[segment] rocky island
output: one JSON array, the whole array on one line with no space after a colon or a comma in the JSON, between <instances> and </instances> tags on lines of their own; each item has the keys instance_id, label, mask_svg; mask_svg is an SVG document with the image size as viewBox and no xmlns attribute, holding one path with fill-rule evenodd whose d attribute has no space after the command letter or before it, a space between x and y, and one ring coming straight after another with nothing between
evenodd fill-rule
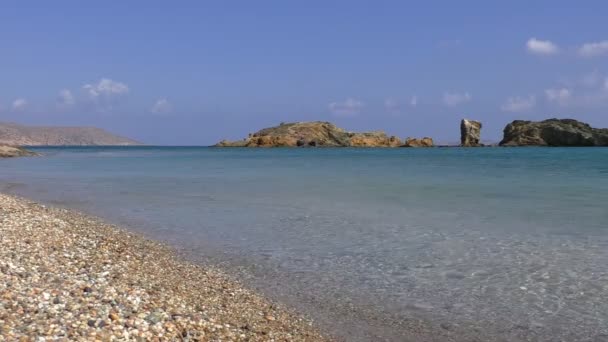
<instances>
[{"instance_id":1,"label":"rocky island","mask_svg":"<svg viewBox=\"0 0 608 342\"><path fill-rule=\"evenodd\" d=\"M315 121L311 122L281 123L277 126L263 129L255 133L251 134L246 138L238 141L230 141L224 140L213 146L220 147L398 147L402 145L401 140L395 136L389 136L385 133L381 131L358 133L347 131L328 122Z\"/></svg>"},{"instance_id":2,"label":"rocky island","mask_svg":"<svg viewBox=\"0 0 608 342\"><path fill-rule=\"evenodd\" d=\"M550 119L539 122L516 120L506 126L503 132L504 136L500 144L502 146L608 146L608 129L593 128L588 124L572 119Z\"/></svg>"}]
</instances>

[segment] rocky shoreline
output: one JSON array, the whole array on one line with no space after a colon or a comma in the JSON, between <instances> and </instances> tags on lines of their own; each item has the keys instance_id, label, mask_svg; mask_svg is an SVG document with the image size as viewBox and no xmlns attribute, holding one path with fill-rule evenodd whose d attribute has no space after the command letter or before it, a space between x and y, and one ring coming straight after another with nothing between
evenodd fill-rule
<instances>
[{"instance_id":1,"label":"rocky shoreline","mask_svg":"<svg viewBox=\"0 0 608 342\"><path fill-rule=\"evenodd\" d=\"M262 129L241 140L231 141L223 140L212 146L217 147L364 147L384 148L407 147L484 147L503 146L507 147L526 146L608 146L608 129L593 128L588 124L572 119L550 119L539 122L516 120L508 124L503 131L504 136L499 144L485 145L481 143L481 130L483 126L481 122L462 118L460 125L460 133L461 141L459 145L436 145L431 137L417 138L407 137L404 142L398 136L388 136L384 131L364 132L350 132L338 127L331 123L318 121L309 122L282 123L277 126Z\"/></svg>"},{"instance_id":2,"label":"rocky shoreline","mask_svg":"<svg viewBox=\"0 0 608 342\"><path fill-rule=\"evenodd\" d=\"M203 340L258 341L327 341L310 322L248 290L216 269L194 265L178 258L170 248L87 216L67 210L48 207L12 196L0 194L0 334L0 341L27 340L57 340L61 341L84 340L148 340L155 341L168 340L199 341Z\"/></svg>"},{"instance_id":3,"label":"rocky shoreline","mask_svg":"<svg viewBox=\"0 0 608 342\"><path fill-rule=\"evenodd\" d=\"M516 120L507 125L503 131L504 135L503 139L500 143L500 146L570 146L575 147L598 146L608 146L608 129L593 128L588 124L572 119L550 119L539 122Z\"/></svg>"},{"instance_id":4,"label":"rocky shoreline","mask_svg":"<svg viewBox=\"0 0 608 342\"><path fill-rule=\"evenodd\" d=\"M23 156L37 156L37 154L20 147L11 146L5 145L0 145L0 158L25 157Z\"/></svg>"}]
</instances>

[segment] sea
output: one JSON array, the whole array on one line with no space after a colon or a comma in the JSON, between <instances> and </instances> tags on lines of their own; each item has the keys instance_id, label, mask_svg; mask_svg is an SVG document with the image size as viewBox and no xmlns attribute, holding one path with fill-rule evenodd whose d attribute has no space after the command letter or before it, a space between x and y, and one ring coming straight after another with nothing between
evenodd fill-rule
<instances>
[{"instance_id":1,"label":"sea","mask_svg":"<svg viewBox=\"0 0 608 342\"><path fill-rule=\"evenodd\" d=\"M355 148L261 149L147 146L143 147L56 147L32 148L44 156L0 160L0 191L19 195L50 205L76 209L166 243L194 262L223 268L230 275L278 303L310 317L315 324L341 341L608 341L608 148L431 148L359 149Z\"/></svg>"}]
</instances>

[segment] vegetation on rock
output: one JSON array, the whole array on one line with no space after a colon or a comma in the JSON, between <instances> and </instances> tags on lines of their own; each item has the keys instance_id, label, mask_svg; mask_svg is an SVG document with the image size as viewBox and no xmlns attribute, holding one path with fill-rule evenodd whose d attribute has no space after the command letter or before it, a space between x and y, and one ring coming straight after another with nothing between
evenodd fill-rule
<instances>
[{"instance_id":1,"label":"vegetation on rock","mask_svg":"<svg viewBox=\"0 0 608 342\"><path fill-rule=\"evenodd\" d=\"M572 119L550 119L539 122L516 120L506 126L504 130L504 135L503 139L500 143L501 146L608 146L608 129L603 129L593 128L588 124Z\"/></svg>"},{"instance_id":2,"label":"vegetation on rock","mask_svg":"<svg viewBox=\"0 0 608 342\"><path fill-rule=\"evenodd\" d=\"M328 122L315 121L315 122L282 123L278 126L263 129L255 133L251 134L246 139L235 141L230 141L224 140L215 145L218 147L397 147L402 145L401 140L397 137L388 135L381 131L359 133L349 132Z\"/></svg>"}]
</instances>

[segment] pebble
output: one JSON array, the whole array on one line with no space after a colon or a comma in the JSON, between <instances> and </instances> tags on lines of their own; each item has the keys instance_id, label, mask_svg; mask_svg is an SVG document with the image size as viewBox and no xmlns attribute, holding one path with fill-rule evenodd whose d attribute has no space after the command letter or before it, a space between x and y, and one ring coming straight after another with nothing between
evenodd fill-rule
<instances>
[{"instance_id":1,"label":"pebble","mask_svg":"<svg viewBox=\"0 0 608 342\"><path fill-rule=\"evenodd\" d=\"M0 341L69 341L73 340L110 341L118 340L139 341L205 340L222 341L328 341L309 321L277 306L266 299L234 282L217 269L190 264L178 258L172 250L162 244L143 238L91 217L67 210L46 207L12 196L0 194L0 295Z\"/></svg>"},{"instance_id":2,"label":"pebble","mask_svg":"<svg viewBox=\"0 0 608 342\"><path fill-rule=\"evenodd\" d=\"M448 271L444 273L444 276L449 279L462 279L466 278L466 274L463 273L458 271Z\"/></svg>"}]
</instances>

